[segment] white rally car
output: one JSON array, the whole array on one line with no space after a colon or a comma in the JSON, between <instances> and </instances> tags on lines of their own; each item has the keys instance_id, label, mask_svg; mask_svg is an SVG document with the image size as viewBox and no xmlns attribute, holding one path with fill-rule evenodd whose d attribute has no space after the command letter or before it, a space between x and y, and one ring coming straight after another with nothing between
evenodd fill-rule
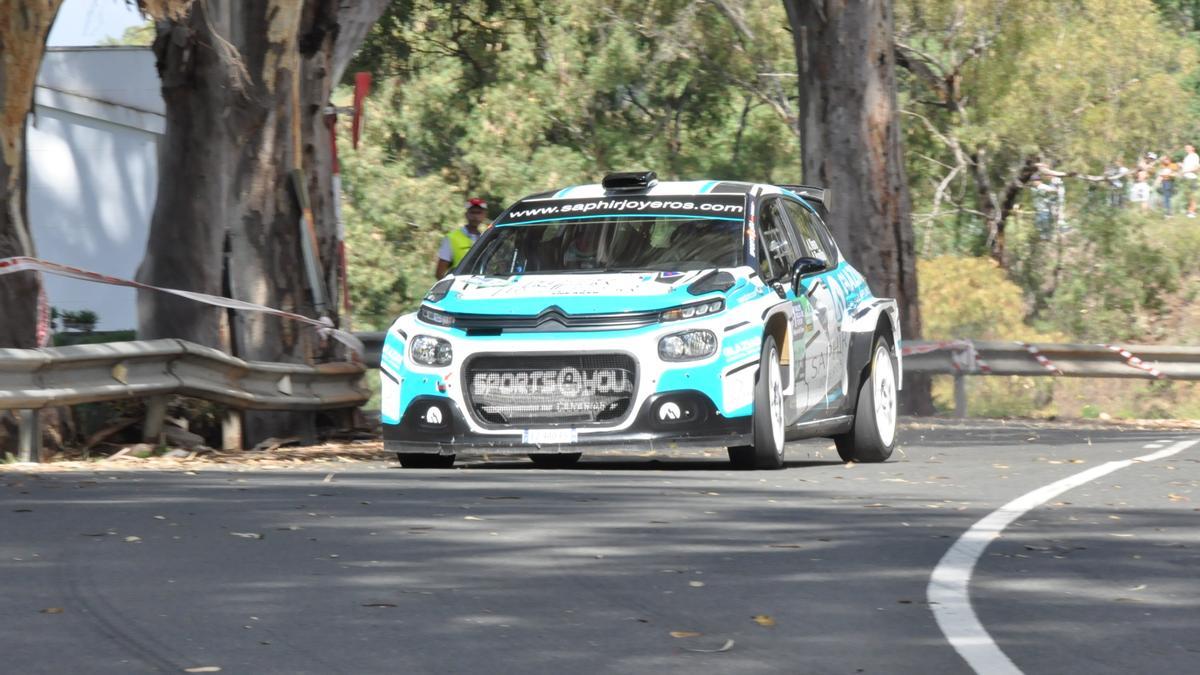
<instances>
[{"instance_id":1,"label":"white rally car","mask_svg":"<svg viewBox=\"0 0 1200 675\"><path fill-rule=\"evenodd\" d=\"M831 436L844 461L885 461L894 449L897 395L901 383L900 326L896 301L873 297L861 274L845 261L822 220L826 197L820 189L724 181L658 182L652 172L609 174L603 182L532 195L512 205L479 239L455 270L431 289L417 312L400 317L388 330L382 354L382 417L386 450L397 453L404 467L447 467L461 454L527 454L540 465L565 466L591 453L726 447L735 466L768 469L783 467L786 440Z\"/></svg>"}]
</instances>

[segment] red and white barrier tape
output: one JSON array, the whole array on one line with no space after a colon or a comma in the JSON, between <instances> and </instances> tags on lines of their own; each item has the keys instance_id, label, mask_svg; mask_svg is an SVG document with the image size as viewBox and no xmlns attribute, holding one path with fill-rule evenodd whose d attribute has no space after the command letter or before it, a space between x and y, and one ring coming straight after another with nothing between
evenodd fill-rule
<instances>
[{"instance_id":1,"label":"red and white barrier tape","mask_svg":"<svg viewBox=\"0 0 1200 675\"><path fill-rule=\"evenodd\" d=\"M1116 353L1125 359L1125 364L1131 367L1142 370L1148 373L1156 379L1164 379L1165 377L1159 370L1148 364L1138 357L1127 350L1121 347L1109 344L1101 344L1105 348Z\"/></svg>"},{"instance_id":2,"label":"red and white barrier tape","mask_svg":"<svg viewBox=\"0 0 1200 675\"><path fill-rule=\"evenodd\" d=\"M1043 355L1037 347L1027 343L1018 341L1017 344L1021 345L1029 354L1033 356L1042 367L1053 374L1058 375L1063 375L1062 371L1049 359Z\"/></svg>"},{"instance_id":3,"label":"red and white barrier tape","mask_svg":"<svg viewBox=\"0 0 1200 675\"><path fill-rule=\"evenodd\" d=\"M248 302L198 292L158 287L135 281L114 277L53 262L30 257L0 258L0 275L29 271L40 272L68 278L166 293L210 305L234 310L256 312L281 317L314 327L324 336L332 337L347 346L359 356L363 354L363 346L360 340L351 333L334 328L328 318L315 319L298 314Z\"/></svg>"}]
</instances>

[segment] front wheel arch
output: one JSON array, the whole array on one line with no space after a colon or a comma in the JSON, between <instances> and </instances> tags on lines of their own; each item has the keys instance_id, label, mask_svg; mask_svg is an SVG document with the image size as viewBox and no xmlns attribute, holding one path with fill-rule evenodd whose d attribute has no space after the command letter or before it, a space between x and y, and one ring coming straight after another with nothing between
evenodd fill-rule
<instances>
[{"instance_id":1,"label":"front wheel arch","mask_svg":"<svg viewBox=\"0 0 1200 675\"><path fill-rule=\"evenodd\" d=\"M898 443L896 436L896 395L898 391L898 363L897 348L893 341L883 335L873 335L871 341L870 358L867 364L867 375L858 384L852 407L853 421L849 430L834 437L837 451L843 461L868 462L884 462L890 457ZM886 397L879 400L890 400L890 405L884 405L890 411L884 418L890 418L890 430L885 438L878 426L880 413L876 406L874 389L876 384L872 368L878 350L883 350L887 371L884 375L886 380L890 380L891 390Z\"/></svg>"}]
</instances>

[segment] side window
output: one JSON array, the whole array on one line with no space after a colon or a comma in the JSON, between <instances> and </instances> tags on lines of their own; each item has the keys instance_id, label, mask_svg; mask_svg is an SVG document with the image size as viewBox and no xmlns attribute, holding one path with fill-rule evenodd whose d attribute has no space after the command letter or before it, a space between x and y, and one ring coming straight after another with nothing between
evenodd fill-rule
<instances>
[{"instance_id":1,"label":"side window","mask_svg":"<svg viewBox=\"0 0 1200 675\"><path fill-rule=\"evenodd\" d=\"M794 228L798 239L805 255L822 259L830 263L834 263L832 250L828 247L820 229L820 225L813 214L796 202L783 200L784 207Z\"/></svg>"},{"instance_id":2,"label":"side window","mask_svg":"<svg viewBox=\"0 0 1200 675\"><path fill-rule=\"evenodd\" d=\"M760 273L764 279L774 279L788 274L794 261L799 257L787 232L787 226L781 213L778 200L772 199L763 203L758 223L761 244L760 249Z\"/></svg>"},{"instance_id":3,"label":"side window","mask_svg":"<svg viewBox=\"0 0 1200 675\"><path fill-rule=\"evenodd\" d=\"M825 222L819 217L815 215L809 214L809 218L819 238L823 243L828 256L825 260L832 265L836 265L840 259L840 253L837 247L834 239Z\"/></svg>"}]
</instances>

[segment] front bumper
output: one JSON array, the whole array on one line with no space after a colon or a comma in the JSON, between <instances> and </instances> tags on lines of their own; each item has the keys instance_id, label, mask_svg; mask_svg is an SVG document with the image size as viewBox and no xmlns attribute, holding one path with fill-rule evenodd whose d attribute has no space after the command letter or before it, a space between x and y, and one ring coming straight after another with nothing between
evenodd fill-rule
<instances>
[{"instance_id":1,"label":"front bumper","mask_svg":"<svg viewBox=\"0 0 1200 675\"><path fill-rule=\"evenodd\" d=\"M524 429L514 428L508 434L483 434L473 431L455 401L446 397L424 396L414 399L398 424L383 424L385 451L401 453L454 455L469 454L552 454L571 453L600 454L616 452L664 452L676 450L703 449L752 444L752 416L728 418L720 415L711 400L701 392L684 390L656 394L648 397L637 412L633 423L621 429L609 431L595 427L578 427L578 440L567 443L531 443L524 440ZM663 407L672 403L678 415L663 415ZM431 408L437 408L437 413L430 414ZM570 430L569 426L555 428Z\"/></svg>"}]
</instances>

